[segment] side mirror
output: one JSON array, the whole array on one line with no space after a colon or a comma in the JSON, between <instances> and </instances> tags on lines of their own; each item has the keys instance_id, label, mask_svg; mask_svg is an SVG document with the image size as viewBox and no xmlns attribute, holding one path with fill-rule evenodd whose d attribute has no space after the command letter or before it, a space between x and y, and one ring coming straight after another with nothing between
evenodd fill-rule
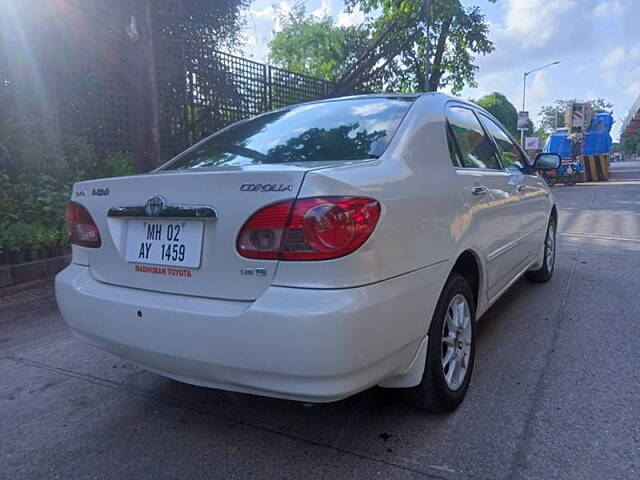
<instances>
[{"instance_id":1,"label":"side mirror","mask_svg":"<svg viewBox=\"0 0 640 480\"><path fill-rule=\"evenodd\" d=\"M559 154L551 153L541 153L536 156L533 166L533 168L541 170L551 170L559 168L561 164L561 157Z\"/></svg>"}]
</instances>

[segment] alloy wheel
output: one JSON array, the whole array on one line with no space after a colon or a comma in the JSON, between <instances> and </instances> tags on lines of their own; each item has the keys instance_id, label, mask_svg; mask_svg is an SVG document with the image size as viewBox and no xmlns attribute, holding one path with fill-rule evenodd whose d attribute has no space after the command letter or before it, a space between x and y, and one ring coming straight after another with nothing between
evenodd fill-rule
<instances>
[{"instance_id":1,"label":"alloy wheel","mask_svg":"<svg viewBox=\"0 0 640 480\"><path fill-rule=\"evenodd\" d=\"M553 270L555 258L555 247L556 237L555 226L552 221L549 225L545 242L545 260L547 264L547 268L550 273Z\"/></svg>"},{"instance_id":2,"label":"alloy wheel","mask_svg":"<svg viewBox=\"0 0 640 480\"><path fill-rule=\"evenodd\" d=\"M470 309L467 300L463 294L456 294L451 300L447 309L442 334L442 365L445 381L449 389L455 391L463 384L467 374L471 352L471 340L472 330Z\"/></svg>"}]
</instances>

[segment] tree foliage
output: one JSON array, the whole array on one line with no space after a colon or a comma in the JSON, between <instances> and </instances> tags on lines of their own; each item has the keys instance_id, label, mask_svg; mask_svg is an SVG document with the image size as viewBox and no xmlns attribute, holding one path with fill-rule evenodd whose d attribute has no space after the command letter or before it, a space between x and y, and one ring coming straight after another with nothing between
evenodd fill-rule
<instances>
[{"instance_id":1,"label":"tree foliage","mask_svg":"<svg viewBox=\"0 0 640 480\"><path fill-rule=\"evenodd\" d=\"M223 46L233 46L238 42L242 24L241 11L250 4L252 0L153 0L152 8L155 14L155 27L162 38L179 38L194 45L212 48L219 48Z\"/></svg>"},{"instance_id":2,"label":"tree foliage","mask_svg":"<svg viewBox=\"0 0 640 480\"><path fill-rule=\"evenodd\" d=\"M540 120L540 128L546 132L553 132L557 128L562 128L566 126L564 117L567 106L572 102L586 103L590 103L594 113L612 113L613 105L602 98L597 98L592 100L586 101L574 99L562 100L563 99L557 100L554 104L545 106L542 107L539 114Z\"/></svg>"},{"instance_id":3,"label":"tree foliage","mask_svg":"<svg viewBox=\"0 0 640 480\"><path fill-rule=\"evenodd\" d=\"M640 132L629 136L621 137L621 140L617 150L621 152L626 155L635 156L640 155Z\"/></svg>"},{"instance_id":4,"label":"tree foliage","mask_svg":"<svg viewBox=\"0 0 640 480\"><path fill-rule=\"evenodd\" d=\"M276 65L302 73L336 81L332 94L339 94L361 89L400 91L424 91L425 55L427 45L424 0L345 0L348 12L360 7L368 16L362 25L355 27L337 27L331 18L316 18L307 14L299 4L282 18L285 27L274 36L271 46L271 58ZM429 32L431 72L429 79L429 89L434 91L447 86L456 94L466 85L476 86L475 77L478 68L475 62L475 56L490 53L495 48L488 38L488 26L479 7L464 7L459 0L433 0Z\"/></svg>"},{"instance_id":5,"label":"tree foliage","mask_svg":"<svg viewBox=\"0 0 640 480\"><path fill-rule=\"evenodd\" d=\"M275 34L270 45L270 60L274 65L284 69L329 81L333 81L341 75L347 65L355 61L367 46L370 40L368 31L362 27L341 27L336 25L332 17L326 16L320 18L307 14L303 3L296 3L292 9L285 13L280 10L279 19L282 29Z\"/></svg>"},{"instance_id":6,"label":"tree foliage","mask_svg":"<svg viewBox=\"0 0 640 480\"><path fill-rule=\"evenodd\" d=\"M427 44L427 33L423 0L345 0L349 10L359 7L367 14L375 12L380 14L367 22L366 28L370 30L373 41L366 52L356 63L351 65L338 81L337 89L344 89L374 81L382 82L385 89L403 91L421 91L425 89L424 79L425 55ZM456 94L466 85L476 86L475 77L478 68L475 62L475 56L490 53L495 48L488 38L488 26L478 6L464 7L459 0L434 0L431 5L428 37L430 46L429 53L431 68L428 89L432 91L447 86Z\"/></svg>"},{"instance_id":7,"label":"tree foliage","mask_svg":"<svg viewBox=\"0 0 640 480\"><path fill-rule=\"evenodd\" d=\"M498 92L494 92L473 101L478 105L482 107L488 111L504 125L514 137L520 136L517 127L517 110L513 104L508 100L504 94Z\"/></svg>"}]
</instances>

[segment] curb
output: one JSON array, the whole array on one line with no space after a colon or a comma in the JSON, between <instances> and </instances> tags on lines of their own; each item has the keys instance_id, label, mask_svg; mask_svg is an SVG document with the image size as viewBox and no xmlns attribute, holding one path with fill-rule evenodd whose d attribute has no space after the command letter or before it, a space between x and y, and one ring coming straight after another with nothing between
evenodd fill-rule
<instances>
[{"instance_id":1,"label":"curb","mask_svg":"<svg viewBox=\"0 0 640 480\"><path fill-rule=\"evenodd\" d=\"M6 287L23 283L35 280L53 277L70 263L71 259L71 255L65 255L57 257L20 264L0 267L0 287Z\"/></svg>"}]
</instances>

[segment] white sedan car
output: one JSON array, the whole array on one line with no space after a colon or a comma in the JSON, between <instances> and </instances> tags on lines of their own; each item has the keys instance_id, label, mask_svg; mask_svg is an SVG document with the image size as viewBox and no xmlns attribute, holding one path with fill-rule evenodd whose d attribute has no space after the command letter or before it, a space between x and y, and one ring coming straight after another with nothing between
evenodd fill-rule
<instances>
[{"instance_id":1,"label":"white sedan car","mask_svg":"<svg viewBox=\"0 0 640 480\"><path fill-rule=\"evenodd\" d=\"M495 118L477 106L443 94L354 96L292 106L239 122L210 136L151 173L76 183L66 215L74 259L56 278L56 295L62 314L74 332L96 346L167 377L195 385L310 402L336 401L375 385L402 389L412 406L437 412L452 411L462 402L469 385L475 356L474 322L523 274L532 281L549 281L554 267L557 214L554 198L538 170L558 167L558 155L540 155L531 167L524 153Z\"/></svg>"}]
</instances>

